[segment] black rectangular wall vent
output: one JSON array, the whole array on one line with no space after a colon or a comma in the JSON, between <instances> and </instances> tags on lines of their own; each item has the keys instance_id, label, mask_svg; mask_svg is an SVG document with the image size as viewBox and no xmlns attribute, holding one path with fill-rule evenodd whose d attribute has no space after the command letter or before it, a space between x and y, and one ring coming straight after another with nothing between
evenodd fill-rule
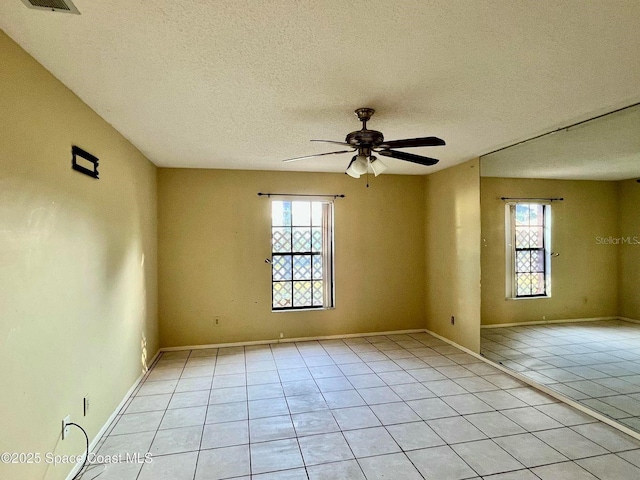
<instances>
[{"instance_id":1,"label":"black rectangular wall vent","mask_svg":"<svg viewBox=\"0 0 640 480\"><path fill-rule=\"evenodd\" d=\"M97 179L99 178L98 168L99 164L99 159L93 155L76 146L72 146L72 168L75 170Z\"/></svg>"}]
</instances>

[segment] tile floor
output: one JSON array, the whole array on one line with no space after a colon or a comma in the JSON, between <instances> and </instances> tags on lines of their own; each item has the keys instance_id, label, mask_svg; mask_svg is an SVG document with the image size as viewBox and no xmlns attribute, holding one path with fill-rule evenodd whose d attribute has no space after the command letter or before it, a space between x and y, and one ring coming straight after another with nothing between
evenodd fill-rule
<instances>
[{"instance_id":1,"label":"tile floor","mask_svg":"<svg viewBox=\"0 0 640 480\"><path fill-rule=\"evenodd\" d=\"M482 329L481 351L484 356L563 394L640 432L640 324L617 320L604 321Z\"/></svg>"},{"instance_id":2,"label":"tile floor","mask_svg":"<svg viewBox=\"0 0 640 480\"><path fill-rule=\"evenodd\" d=\"M163 353L98 445L98 454L153 453L151 464L125 463L109 465L98 478L123 480L304 479L316 480L347 479L519 480L640 479L640 442L529 387L489 365L425 333L173 352ZM104 468L92 466L81 479L90 480Z\"/></svg>"}]
</instances>

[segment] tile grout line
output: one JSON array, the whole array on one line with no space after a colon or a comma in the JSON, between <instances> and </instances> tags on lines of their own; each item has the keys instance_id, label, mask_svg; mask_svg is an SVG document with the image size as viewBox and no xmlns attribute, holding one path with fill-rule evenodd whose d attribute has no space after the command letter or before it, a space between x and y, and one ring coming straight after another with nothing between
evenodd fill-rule
<instances>
[{"instance_id":1,"label":"tile grout line","mask_svg":"<svg viewBox=\"0 0 640 480\"><path fill-rule=\"evenodd\" d=\"M197 452L196 459L193 476L193 480L195 480L198 470L199 462L202 449L202 445L204 438L204 432L206 428L208 412L210 403L211 391L213 388L213 381L218 364L218 359L219 349L216 349L215 359L211 380L211 387L207 396L207 403L205 407L205 414L201 434L199 447ZM188 357L190 358L193 353L192 349Z\"/></svg>"},{"instance_id":2,"label":"tile grout line","mask_svg":"<svg viewBox=\"0 0 640 480\"><path fill-rule=\"evenodd\" d=\"M592 403L588 404L583 404L591 411L595 411L597 415L591 415L600 420L636 438L640 438L637 432L629 428L628 424L621 421L637 417L630 412L622 410L615 406L605 402L609 407L627 414L628 415L613 418L609 415L605 414L603 410L596 410ZM614 388L604 387L602 388L607 388L613 392L617 392L610 395L602 395L594 396L592 393L585 398L572 398L566 390L562 391L561 394L564 402L574 406L574 404L582 405L584 401L600 400L606 398L620 397L629 398L630 394L626 394L622 392L618 392ZM591 379L585 378L579 382L589 382L601 385L594 380L613 379L624 381L623 378L627 376L635 376L640 374L629 370L629 374L617 375L613 375L602 372L605 377ZM515 329L526 332L532 329L526 327L509 327L508 336L497 334L499 336L504 336L509 342L516 341L520 337L517 335L526 335L526 333L519 333L513 330ZM573 381L568 381L564 382L554 382L548 386L543 384L543 387L553 390L555 386L563 385L563 388L573 388L569 386ZM599 327L599 325L594 323L586 326L578 325L572 326L572 330L583 329L587 330ZM490 332L483 331L481 340L484 341L495 337L494 329ZM619 360L612 360L603 365L607 365L618 364L629 360L619 357ZM583 367L593 369L599 365L595 363L591 363L589 364L579 364L575 367ZM592 350L592 352L587 354L597 354L602 353L606 350ZM556 367L554 368L566 371L565 368L574 368L572 367ZM573 334L566 335L563 337L576 337L575 333ZM551 354L550 357L562 357L561 355ZM573 356L583 355L583 353L574 353ZM632 354L638 359L640 359L640 355L636 354ZM577 391L582 395L587 395L586 392ZM582 345L585 343L596 343L595 341L593 342L583 342L578 345ZM609 340L607 344L611 343L614 340ZM581 336L587 338L586 333ZM606 325L605 328L613 328L607 325ZM631 396L632 401L637 400L632 397ZM508 348L509 348L509 345L503 345ZM640 366L636 368L640 371ZM567 397L569 401L563 399ZM631 338L639 337L636 335ZM548 357L538 357L541 358L550 358ZM633 348L629 350L638 350ZM542 372L547 369L541 369ZM584 411L584 407L580 409ZM604 419L600 418L604 415ZM499 340L503 342L505 340ZM574 344L568 343L570 345Z\"/></svg>"},{"instance_id":3,"label":"tile grout line","mask_svg":"<svg viewBox=\"0 0 640 480\"><path fill-rule=\"evenodd\" d=\"M162 417L155 432L151 442L149 446L149 453L152 448L163 420L164 420L167 411L175 393L178 387L180 379L185 368L191 353L190 351L185 360L185 362L182 368L180 376L176 383L176 385L171 393L171 396L168 403L166 408L163 413ZM136 477L136 480L140 477L144 468L144 464L140 469ZM163 354L159 360L164 356L164 352Z\"/></svg>"},{"instance_id":4,"label":"tile grout line","mask_svg":"<svg viewBox=\"0 0 640 480\"><path fill-rule=\"evenodd\" d=\"M329 407L329 405L324 394L317 383L316 379L311 372L310 374L312 377L314 382L327 406L328 409L332 417L338 428L341 435L349 450L361 473L366 478L364 471L360 463L359 463L351 445L349 443L345 435L343 430L333 412ZM321 347L329 357L333 361L335 362L333 358L329 352L325 349L323 345L319 342ZM361 357L354 351L345 343L346 347L359 358ZM357 393L357 390L349 380L345 374L344 376L354 389ZM339 365L334 363L337 368L344 374L340 368ZM304 362L304 356L303 359Z\"/></svg>"},{"instance_id":5,"label":"tile grout line","mask_svg":"<svg viewBox=\"0 0 640 480\"><path fill-rule=\"evenodd\" d=\"M340 377L321 377L324 378L345 378L352 388L350 389L357 393L366 406L373 414L376 419L380 422L380 426L373 426L367 428L375 428L384 427L384 431L389 435L400 450L398 453L403 453L404 457L417 469L406 453L408 451L414 451L412 450L404 451L387 428L391 425L400 425L406 423L415 423L413 422L402 422L386 425L382 422L380 418L371 407L373 405L383 405L396 402L395 400L372 404L363 399L359 392L361 390L365 390L379 387L364 386L360 388L355 387L347 375L340 369L340 365L335 363L331 353L325 348L325 346L318 342L318 344L324 351L323 357L326 354L333 363L332 366L336 366L342 374ZM343 430L341 426L338 423L332 408L329 408L325 394L320 387L318 383L318 378L312 373L311 368L307 363L306 359L317 355L305 355L298 344L294 344L297 355L301 360L304 367L324 401L330 414L332 417L350 450L353 458L360 467L360 471L364 473L360 464L359 460L353 453L351 446L344 436L344 432L350 430ZM272 346L269 346L269 350L273 359L276 370L279 380L278 384L284 393L282 397L287 406L288 416L292 425L297 443L299 452L303 462L303 466L308 477L309 474L307 465L302 454L300 442L300 437L293 422L293 414L286 394L284 390L284 384L288 382L283 382L280 373L280 369L276 360L276 355ZM397 394L393 388L393 386L406 384L405 383L394 384L392 385L387 383L375 370L371 369L370 363L375 363L376 360L364 360L357 351L352 349L352 345L347 344L343 341L343 345L348 349L359 359L358 363L362 363L368 367L372 371L375 376L381 380L385 388L389 389L395 394L399 396L400 400L396 403L401 403L407 406L418 415L422 423L428 425L426 421L407 403L411 400L406 400ZM252 473L251 456L251 445L252 445L249 426L250 422L248 405L249 407L249 380L248 363L246 348L243 346L243 360L245 383L244 383L247 406L247 425L249 436L248 441L250 469ZM570 426L556 420L561 426L559 427L551 427L547 429L537 430L533 432L528 429L521 426L525 431L523 434L529 434L554 451L556 451L556 449L536 435L537 432L546 431L561 428L569 429L575 433L597 444L599 443L586 437L573 429L572 427L580 424ZM491 373L482 374L478 374L468 369L464 365L472 365L469 363L465 364L454 362L456 365L468 370L474 375L470 377L461 377L464 378L473 378L482 379L492 384L496 388L489 391L497 391L509 393L514 388L505 388L493 383L488 379L484 378L491 375ZM436 397L427 397L430 398L436 398L441 400L448 405L448 404L443 398L457 396L458 395L438 395L431 391L417 378L412 375L406 368L399 364L400 371L412 376L415 381L408 383L406 385L413 384L420 385ZM182 368L180 378L175 386L168 404L164 411L163 416L155 432L152 444L159 430L165 415L169 409L170 402L176 392L180 380L188 364L188 361L191 356L192 352L189 352L189 356L185 359L185 363ZM502 412L506 410L512 410L518 408L532 408L544 415L547 415L537 408L547 404L532 405L525 401L526 407L516 407L499 410L492 405L487 404L491 411L502 415ZM214 389L213 384L217 367L217 361L211 379L211 384L209 390L209 394L205 410L205 418L203 424L203 432L207 424L207 419L211 397L211 394ZM619 456L616 452L612 452L608 449L603 447L609 453L590 456L574 460L568 458L567 460L575 464L577 460L581 460L587 458L594 458L600 456L612 454L623 460L630 465L634 465ZM467 442L459 442L450 444L443 440L445 445L453 451L472 471L476 471L451 447L454 445L469 443L473 443L475 440ZM506 435L495 437L491 437L481 432L487 437L483 440L491 440L497 447L502 449L508 455L513 458L511 454L500 447L494 440L494 438L502 438L514 435ZM202 433L200 440L200 447L198 450L198 456L196 460L196 466L194 472L194 479L197 472L199 456L202 449L204 434ZM397 364L394 360L377 347L376 348L374 343L369 342L368 344L377 350L377 352L389 359L392 363ZM429 368L442 374L447 378L447 380L455 382L456 377L452 378L448 377L437 369L439 367L433 367L425 362L425 368ZM468 392L460 395L470 395L474 398L483 401L477 394L483 391L466 391ZM448 406L458 413L458 415L451 416L464 419L467 421L465 417L468 415L472 415L475 413L463 414L450 405ZM398 350L402 349L410 353L409 348L404 347L394 340L390 339L388 340L398 345ZM387 453L383 454L379 454L361 458L370 458L381 455L387 455ZM361 375L369 375L369 373L359 373L361 374L351 375L353 377ZM316 410L312 410L308 412L300 412L301 414L314 412ZM322 465L336 462L325 462L318 465ZM132 394L130 400L135 397L136 392ZM142 468L138 473L137 478L141 475ZM447 354L439 354L443 357L447 357ZM218 358L219 352L216 352L216 359ZM514 396L514 398L522 402L522 400ZM413 358L423 359L414 355ZM289 470L289 468L282 470L274 470L279 471ZM317 435L303 435L303 437ZM518 388L530 388L528 387L515 387ZM286 363L286 357L284 357L284 363ZM636 450L636 448L632 448L628 450ZM529 468L525 467L528 471L532 470ZM265 384L256 384L256 386L263 385ZM362 428L358 428L355 430L362 430ZM466 390L466 389L461 386L462 390ZM561 455L564 456L561 452L557 452ZM415 368L410 368L410 370L415 370ZM327 366L325 365L321 365L318 367ZM359 352L363 354L368 352ZM587 421L583 424L589 424ZM423 450L419 448L414 450ZM550 465L558 462L552 462ZM449 355L457 355L453 353ZM299 380L291 380L295 382ZM181 427L173 427L177 429ZM316 434L320 436L324 434ZM155 363L152 368L155 368ZM434 432L438 437L440 436ZM425 343L424 345L429 348ZM523 435L521 434L514 434L517 435ZM285 367L283 370L287 370Z\"/></svg>"}]
</instances>

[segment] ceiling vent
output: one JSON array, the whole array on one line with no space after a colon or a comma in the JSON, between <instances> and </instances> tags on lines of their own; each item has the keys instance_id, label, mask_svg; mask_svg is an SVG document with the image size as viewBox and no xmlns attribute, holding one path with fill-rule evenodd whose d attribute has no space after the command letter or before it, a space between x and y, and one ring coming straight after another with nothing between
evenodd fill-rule
<instances>
[{"instance_id":1,"label":"ceiling vent","mask_svg":"<svg viewBox=\"0 0 640 480\"><path fill-rule=\"evenodd\" d=\"M79 14L80 13L71 0L22 0L23 3L28 7L33 9L44 10L68 13Z\"/></svg>"}]
</instances>

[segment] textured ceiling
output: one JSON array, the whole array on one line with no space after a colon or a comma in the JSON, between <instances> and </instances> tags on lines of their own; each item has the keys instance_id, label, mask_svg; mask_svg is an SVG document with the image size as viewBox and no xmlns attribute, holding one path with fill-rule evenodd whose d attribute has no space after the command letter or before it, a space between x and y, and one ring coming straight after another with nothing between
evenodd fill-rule
<instances>
[{"instance_id":1,"label":"textured ceiling","mask_svg":"<svg viewBox=\"0 0 640 480\"><path fill-rule=\"evenodd\" d=\"M531 140L482 157L481 175L491 177L542 178L584 180L621 180L640 177L640 105L633 107Z\"/></svg>"},{"instance_id":2,"label":"textured ceiling","mask_svg":"<svg viewBox=\"0 0 640 480\"><path fill-rule=\"evenodd\" d=\"M446 139L448 146L412 150L442 159L438 167L424 167L384 158L392 173L423 174L452 165L561 126L640 101L640 1L599 0L552 1L474 0L181 0L74 0L81 16L27 9L20 0L1 0L0 27L159 166L318 171L344 171L349 159L345 154L282 164L284 158L333 150L332 145L310 144L312 138L339 140L360 126L351 112L364 105L378 110L368 127L382 131L387 139L435 135Z\"/></svg>"}]
</instances>

